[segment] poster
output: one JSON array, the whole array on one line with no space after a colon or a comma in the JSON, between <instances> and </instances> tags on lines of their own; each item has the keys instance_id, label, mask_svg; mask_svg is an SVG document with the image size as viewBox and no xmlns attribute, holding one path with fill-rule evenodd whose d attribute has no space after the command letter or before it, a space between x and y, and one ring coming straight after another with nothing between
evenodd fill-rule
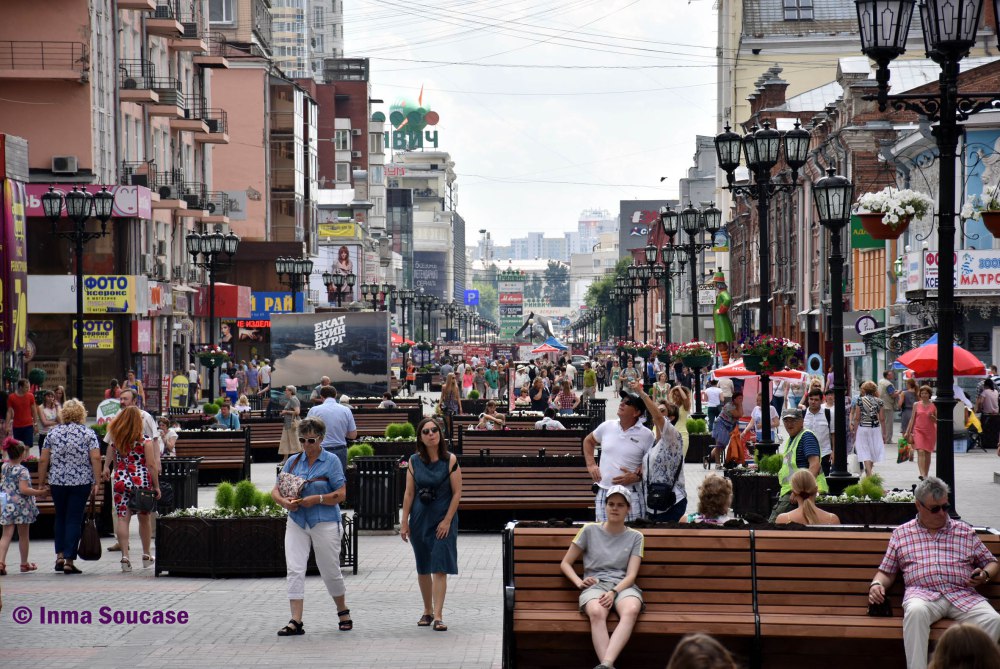
<instances>
[{"instance_id":1,"label":"poster","mask_svg":"<svg viewBox=\"0 0 1000 669\"><path fill-rule=\"evenodd\" d=\"M323 281L324 272L346 276L350 274L354 274L354 284L351 288L346 283L340 289L340 305L344 306L358 299L359 285L364 282L359 261L360 245L321 245L314 266L313 274L309 277L309 288L322 296L326 296L325 304L330 305L338 305L336 286L331 286L329 293Z\"/></svg>"},{"instance_id":2,"label":"poster","mask_svg":"<svg viewBox=\"0 0 1000 669\"><path fill-rule=\"evenodd\" d=\"M271 320L271 348L273 364L272 388L280 389L287 385L296 385L301 399L307 400L313 388L318 385L322 376L328 376L337 390L350 396L378 396L389 390L389 314L385 312L325 312L309 314L273 314Z\"/></svg>"},{"instance_id":3,"label":"poster","mask_svg":"<svg viewBox=\"0 0 1000 669\"><path fill-rule=\"evenodd\" d=\"M25 198L24 184L6 178L3 182L2 215L3 232L0 238L0 350L15 352L25 349L27 337L27 274Z\"/></svg>"},{"instance_id":4,"label":"poster","mask_svg":"<svg viewBox=\"0 0 1000 669\"><path fill-rule=\"evenodd\" d=\"M114 320L83 320L83 345L84 349L114 350ZM73 349L77 348L76 344L77 340L76 333L76 321L74 320L72 325L73 335L72 337Z\"/></svg>"},{"instance_id":5,"label":"poster","mask_svg":"<svg viewBox=\"0 0 1000 669\"><path fill-rule=\"evenodd\" d=\"M237 331L235 321L222 321L220 324L220 331L217 344L222 348L232 353L234 341Z\"/></svg>"},{"instance_id":6,"label":"poster","mask_svg":"<svg viewBox=\"0 0 1000 669\"><path fill-rule=\"evenodd\" d=\"M417 292L437 298L443 302L448 301L450 293L446 284L446 271L447 253L436 251L415 251L413 255L413 287Z\"/></svg>"},{"instance_id":7,"label":"poster","mask_svg":"<svg viewBox=\"0 0 1000 669\"><path fill-rule=\"evenodd\" d=\"M84 275L84 312L92 314L99 313L137 313L137 295L136 291L137 277L125 275Z\"/></svg>"},{"instance_id":8,"label":"poster","mask_svg":"<svg viewBox=\"0 0 1000 669\"><path fill-rule=\"evenodd\" d=\"M966 133L965 152L965 202L978 204L980 209L982 201L992 198L1000 200L1000 129L992 129L975 130L969 129ZM991 249L993 241L993 237L981 220L970 219L965 221L966 239L962 241L968 248L979 249Z\"/></svg>"},{"instance_id":9,"label":"poster","mask_svg":"<svg viewBox=\"0 0 1000 669\"><path fill-rule=\"evenodd\" d=\"M121 407L119 399L104 399L97 407L96 414L97 423L102 424L110 421L115 415L121 411Z\"/></svg>"}]
</instances>

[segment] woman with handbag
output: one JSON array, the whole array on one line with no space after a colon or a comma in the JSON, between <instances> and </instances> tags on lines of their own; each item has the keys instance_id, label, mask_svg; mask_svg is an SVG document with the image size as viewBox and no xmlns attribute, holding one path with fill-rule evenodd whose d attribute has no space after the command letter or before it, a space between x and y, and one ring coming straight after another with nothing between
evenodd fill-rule
<instances>
[{"instance_id":1,"label":"woman with handbag","mask_svg":"<svg viewBox=\"0 0 1000 669\"><path fill-rule=\"evenodd\" d=\"M143 418L139 408L130 405L116 415L108 430L109 444L106 456L108 464L114 463L114 473L105 468L102 473L103 478L112 480L113 500L117 516L116 535L122 553L121 570L126 573L132 571L129 553L129 528L132 515L138 513L143 567L147 568L153 565L154 559L151 554L151 541L152 533L151 512L155 510L156 502L160 497L158 444L155 439L144 439L143 434Z\"/></svg>"},{"instance_id":2,"label":"woman with handbag","mask_svg":"<svg viewBox=\"0 0 1000 669\"><path fill-rule=\"evenodd\" d=\"M687 505L683 467L684 453L683 442L681 434L667 417L667 412L662 412L649 395L645 393L641 382L634 382L630 388L641 397L652 420L658 440L643 458L642 471L647 501L647 519L656 522L676 522L684 515Z\"/></svg>"},{"instance_id":3,"label":"woman with handbag","mask_svg":"<svg viewBox=\"0 0 1000 669\"><path fill-rule=\"evenodd\" d=\"M354 627L346 601L346 589L340 567L340 551L343 532L339 503L346 499L346 479L340 460L334 453L324 450L321 445L326 432L325 424L317 418L306 418L298 423L298 440L304 450L286 462L271 493L272 499L289 511L284 541L287 571L287 589L291 612L289 623L277 632L278 637L304 635L303 614L306 570L311 548L315 554L317 566L328 592L337 605L340 631L350 631Z\"/></svg>"},{"instance_id":4,"label":"woman with handbag","mask_svg":"<svg viewBox=\"0 0 1000 669\"><path fill-rule=\"evenodd\" d=\"M84 404L75 398L65 401L60 413L60 424L51 429L42 448L39 469L39 481L50 486L55 512L55 550L56 554L55 571L67 574L77 574L82 573L75 565L83 520L88 499L97 494L101 485L101 461L100 446L95 432L85 425L87 414Z\"/></svg>"}]
</instances>

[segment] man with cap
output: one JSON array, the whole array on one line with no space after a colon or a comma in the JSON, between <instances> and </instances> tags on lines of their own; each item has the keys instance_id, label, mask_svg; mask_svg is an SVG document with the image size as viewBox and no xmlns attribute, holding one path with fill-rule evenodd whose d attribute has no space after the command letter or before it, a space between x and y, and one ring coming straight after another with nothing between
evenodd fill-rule
<instances>
[{"instance_id":1,"label":"man with cap","mask_svg":"<svg viewBox=\"0 0 1000 669\"><path fill-rule=\"evenodd\" d=\"M499 377L498 365L496 361L492 361L485 372L486 395L486 399L498 399Z\"/></svg>"},{"instance_id":2,"label":"man with cap","mask_svg":"<svg viewBox=\"0 0 1000 669\"><path fill-rule=\"evenodd\" d=\"M645 414L645 406L641 396L623 389L616 419L606 421L584 439L583 453L588 470L597 486L595 505L596 521L601 522L606 521L605 508L608 491L614 485L624 486L631 494L628 521L646 517L645 496L642 490L642 459L655 443L653 433L640 422ZM594 452L599 446L602 450L600 466L595 461Z\"/></svg>"},{"instance_id":3,"label":"man with cap","mask_svg":"<svg viewBox=\"0 0 1000 669\"><path fill-rule=\"evenodd\" d=\"M804 428L804 411L797 408L787 408L782 414L782 423L790 436L778 450L782 457L782 465L778 475L781 487L779 500L772 511L769 522L774 523L778 515L793 510L795 507L790 500L791 492L791 477L799 469L808 469L816 479L819 492L824 493L829 491L821 466L821 453L819 441L814 433Z\"/></svg>"},{"instance_id":4,"label":"man with cap","mask_svg":"<svg viewBox=\"0 0 1000 669\"><path fill-rule=\"evenodd\" d=\"M514 393L515 397L519 397L523 386L530 383L530 379L528 374L524 365L517 365L514 381Z\"/></svg>"},{"instance_id":5,"label":"man with cap","mask_svg":"<svg viewBox=\"0 0 1000 669\"><path fill-rule=\"evenodd\" d=\"M580 611L589 618L594 649L600 663L595 669L611 669L628 640L638 616L644 607L641 591L635 585L644 551L644 536L639 532L624 525L630 513L632 492L624 486L614 484L606 492L605 522L585 524L575 536L560 565L561 571L581 592L578 600ZM612 609L616 612L619 621L613 634L608 633L607 622ZM574 564L581 556L584 568L583 579L575 572Z\"/></svg>"}]
</instances>

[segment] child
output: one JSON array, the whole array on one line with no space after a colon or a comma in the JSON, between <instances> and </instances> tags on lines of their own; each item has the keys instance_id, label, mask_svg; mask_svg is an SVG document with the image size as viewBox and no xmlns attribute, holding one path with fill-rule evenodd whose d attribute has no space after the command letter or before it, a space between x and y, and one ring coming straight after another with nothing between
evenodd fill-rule
<instances>
[{"instance_id":1,"label":"child","mask_svg":"<svg viewBox=\"0 0 1000 669\"><path fill-rule=\"evenodd\" d=\"M6 575L6 557L13 535L15 524L18 531L21 563L19 570L23 573L37 570L37 564L28 562L29 550L29 526L37 519L38 511L34 497L46 494L45 490L30 487L30 472L20 463L27 452L26 444L9 437L4 440L2 447L10 460L0 467L0 491L6 495L6 502L0 510L0 524L3 528L0 538L0 575Z\"/></svg>"}]
</instances>

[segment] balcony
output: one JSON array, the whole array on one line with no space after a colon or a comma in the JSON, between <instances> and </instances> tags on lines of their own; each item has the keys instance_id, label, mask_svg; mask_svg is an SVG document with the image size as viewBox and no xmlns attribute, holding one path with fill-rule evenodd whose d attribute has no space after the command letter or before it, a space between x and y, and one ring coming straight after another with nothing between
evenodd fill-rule
<instances>
[{"instance_id":1,"label":"balcony","mask_svg":"<svg viewBox=\"0 0 1000 669\"><path fill-rule=\"evenodd\" d=\"M177 4L174 0L157 0L153 15L146 18L146 30L149 35L153 35L171 38L183 38L185 33L184 28L179 19L180 15L178 11Z\"/></svg>"},{"instance_id":2,"label":"balcony","mask_svg":"<svg viewBox=\"0 0 1000 669\"><path fill-rule=\"evenodd\" d=\"M158 97L158 102L148 107L149 116L156 116L181 119L186 117L185 108L185 97L181 89L179 80L171 78L153 78L151 87Z\"/></svg>"},{"instance_id":3,"label":"balcony","mask_svg":"<svg viewBox=\"0 0 1000 669\"><path fill-rule=\"evenodd\" d=\"M156 164L152 161L145 161L135 162L123 161L119 175L119 183L123 185L134 185L147 187L156 195L155 180L157 172Z\"/></svg>"},{"instance_id":4,"label":"balcony","mask_svg":"<svg viewBox=\"0 0 1000 669\"><path fill-rule=\"evenodd\" d=\"M214 33L207 33L204 37L208 47L207 52L196 54L193 59L195 65L205 68L229 68L229 62L227 58L227 52L228 46L227 41L224 35L215 31Z\"/></svg>"},{"instance_id":5,"label":"balcony","mask_svg":"<svg viewBox=\"0 0 1000 669\"><path fill-rule=\"evenodd\" d=\"M269 112L269 129L272 134L286 134L290 135L294 133L295 112L275 111Z\"/></svg>"},{"instance_id":6,"label":"balcony","mask_svg":"<svg viewBox=\"0 0 1000 669\"><path fill-rule=\"evenodd\" d=\"M154 104L159 102L159 96L153 89L155 78L155 72L153 63L142 59L124 59L119 61L119 97L122 102L128 102L140 104Z\"/></svg>"},{"instance_id":7,"label":"balcony","mask_svg":"<svg viewBox=\"0 0 1000 669\"><path fill-rule=\"evenodd\" d=\"M183 33L180 38L171 39L169 44L171 49L175 51L182 51L198 53L207 53L209 49L207 42L204 37L203 31L196 15L187 15L178 17L183 28Z\"/></svg>"},{"instance_id":8,"label":"balcony","mask_svg":"<svg viewBox=\"0 0 1000 669\"><path fill-rule=\"evenodd\" d=\"M228 116L227 112L219 108L203 108L201 111L201 117L205 123L206 127L206 132L199 132L194 135L194 141L206 144L229 144L228 125Z\"/></svg>"},{"instance_id":9,"label":"balcony","mask_svg":"<svg viewBox=\"0 0 1000 669\"><path fill-rule=\"evenodd\" d=\"M177 169L165 172L152 172L153 181L150 187L159 196L159 200L152 203L153 209L186 210L188 206L184 198L184 184L181 170Z\"/></svg>"},{"instance_id":10,"label":"balcony","mask_svg":"<svg viewBox=\"0 0 1000 669\"><path fill-rule=\"evenodd\" d=\"M156 7L156 0L117 0L117 5L118 9L123 10L154 11Z\"/></svg>"},{"instance_id":11,"label":"balcony","mask_svg":"<svg viewBox=\"0 0 1000 669\"><path fill-rule=\"evenodd\" d=\"M86 44L77 42L35 41L0 41L0 79L45 80L67 80L85 82L89 79L89 54Z\"/></svg>"},{"instance_id":12,"label":"balcony","mask_svg":"<svg viewBox=\"0 0 1000 669\"><path fill-rule=\"evenodd\" d=\"M203 184L199 182L182 182L180 185L180 192L181 198L187 206L187 210L181 215L187 217L196 218L200 218L207 214L209 204L207 187Z\"/></svg>"},{"instance_id":13,"label":"balcony","mask_svg":"<svg viewBox=\"0 0 1000 669\"><path fill-rule=\"evenodd\" d=\"M205 110L203 97L187 97L185 103L183 117L179 118L171 118L169 123L171 130L204 133L208 133L208 126L204 119Z\"/></svg>"},{"instance_id":14,"label":"balcony","mask_svg":"<svg viewBox=\"0 0 1000 669\"><path fill-rule=\"evenodd\" d=\"M205 210L208 214L201 217L202 223L209 224L228 224L232 202L226 193L222 191L207 191L207 205Z\"/></svg>"}]
</instances>

